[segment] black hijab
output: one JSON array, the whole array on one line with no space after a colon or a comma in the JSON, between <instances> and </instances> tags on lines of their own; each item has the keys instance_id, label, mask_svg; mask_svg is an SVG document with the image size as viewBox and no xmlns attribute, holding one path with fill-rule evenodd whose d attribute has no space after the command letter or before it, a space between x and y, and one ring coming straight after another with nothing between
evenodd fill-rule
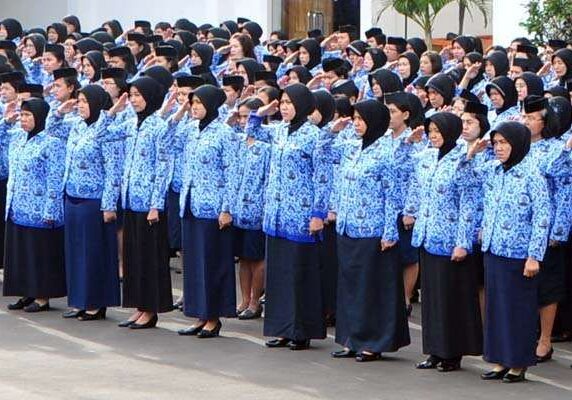
<instances>
[{"instance_id":1,"label":"black hijab","mask_svg":"<svg viewBox=\"0 0 572 400\"><path fill-rule=\"evenodd\" d=\"M45 125L46 119L50 109L50 107L48 103L42 99L32 98L23 102L21 107L22 111L28 111L32 113L34 117L34 123L35 125L32 131L28 132L27 136L27 140L29 140L45 129Z\"/></svg>"},{"instance_id":2,"label":"black hijab","mask_svg":"<svg viewBox=\"0 0 572 400\"><path fill-rule=\"evenodd\" d=\"M238 66L242 65L246 71L248 78L249 84L254 84L255 80L255 72L260 71L261 71L265 68L254 59L250 58L243 58L236 63L238 69Z\"/></svg>"},{"instance_id":3,"label":"black hijab","mask_svg":"<svg viewBox=\"0 0 572 400\"><path fill-rule=\"evenodd\" d=\"M570 129L572 124L572 105L569 100L563 97L557 96L549 99L548 102L549 106L552 110L559 122L559 126L560 128L557 137L560 137Z\"/></svg>"},{"instance_id":4,"label":"black hijab","mask_svg":"<svg viewBox=\"0 0 572 400\"><path fill-rule=\"evenodd\" d=\"M572 79L572 50L566 48L556 51L552 57L552 61L556 57L560 58L566 66L567 70L565 75L559 79L559 86L565 86L567 80Z\"/></svg>"},{"instance_id":5,"label":"black hijab","mask_svg":"<svg viewBox=\"0 0 572 400\"><path fill-rule=\"evenodd\" d=\"M91 84L87 85L78 92L81 93L85 96L89 105L90 114L89 118L84 120L89 127L91 125L99 119L102 110L106 110L110 108L111 104L111 100L108 94L100 85L95 85Z\"/></svg>"},{"instance_id":6,"label":"black hijab","mask_svg":"<svg viewBox=\"0 0 572 400\"><path fill-rule=\"evenodd\" d=\"M136 88L140 93L146 102L146 106L145 109L137 113L138 120L137 124L137 128L139 128L146 118L153 114L156 111L160 109L164 97L163 93L165 93L163 86L156 80L148 76L144 76L137 79L131 83L131 86Z\"/></svg>"},{"instance_id":7,"label":"black hijab","mask_svg":"<svg viewBox=\"0 0 572 400\"><path fill-rule=\"evenodd\" d=\"M505 171L509 170L513 167L521 162L528 153L530 149L531 139L531 134L529 129L523 124L513 121L507 121L501 123L494 128L491 133L491 142L493 139L495 134L500 134L508 141L512 148L508 160L502 164Z\"/></svg>"},{"instance_id":8,"label":"black hijab","mask_svg":"<svg viewBox=\"0 0 572 400\"><path fill-rule=\"evenodd\" d=\"M420 38L416 37L412 37L414 38L407 39L407 42L413 49L418 58L420 58L423 53L427 51L427 46L424 40Z\"/></svg>"},{"instance_id":9,"label":"black hijab","mask_svg":"<svg viewBox=\"0 0 572 400\"><path fill-rule=\"evenodd\" d=\"M92 51L96 50L102 52L103 50L103 45L99 42L92 38L88 37L80 40L75 43L74 46L75 49L78 50L84 55L90 51Z\"/></svg>"},{"instance_id":10,"label":"black hijab","mask_svg":"<svg viewBox=\"0 0 572 400\"><path fill-rule=\"evenodd\" d=\"M485 61L489 61L494 67L495 71L495 77L494 78L507 75L509 68L509 61L506 53L499 51L492 51L485 59Z\"/></svg>"},{"instance_id":11,"label":"black hijab","mask_svg":"<svg viewBox=\"0 0 572 400\"><path fill-rule=\"evenodd\" d=\"M199 123L199 131L201 131L219 116L218 108L223 105L226 100L226 96L223 90L213 85L206 84L199 87L189 94L189 99L191 102L194 96L198 97L206 110L206 115Z\"/></svg>"},{"instance_id":12,"label":"black hijab","mask_svg":"<svg viewBox=\"0 0 572 400\"><path fill-rule=\"evenodd\" d=\"M472 64L477 63L481 63L481 67L477 73L477 75L469 81L467 88L470 91L473 87L484 79L484 66L482 54L475 52L471 52L465 55L465 56Z\"/></svg>"},{"instance_id":13,"label":"black hijab","mask_svg":"<svg viewBox=\"0 0 572 400\"><path fill-rule=\"evenodd\" d=\"M290 122L288 129L288 133L291 134L297 130L306 122L308 117L314 110L316 105L314 97L309 89L304 85L300 83L296 83L288 86L284 89L284 93L288 95L294 106L296 113L295 117Z\"/></svg>"},{"instance_id":14,"label":"black hijab","mask_svg":"<svg viewBox=\"0 0 572 400\"><path fill-rule=\"evenodd\" d=\"M161 66L152 66L143 72L140 76L145 76L149 77L153 79L159 83L162 89L160 95L162 101L170 88L173 85L174 79L171 72Z\"/></svg>"},{"instance_id":15,"label":"black hijab","mask_svg":"<svg viewBox=\"0 0 572 400\"><path fill-rule=\"evenodd\" d=\"M182 30L180 30L175 33L176 37L178 35L182 42L186 52L190 54L190 49L193 44L197 43L198 39L197 39L196 35L190 32ZM212 62L212 58L211 56L211 60Z\"/></svg>"},{"instance_id":16,"label":"black hijab","mask_svg":"<svg viewBox=\"0 0 572 400\"><path fill-rule=\"evenodd\" d=\"M420 61L418 56L414 53L409 52L405 52L398 57L401 58L406 58L410 65L410 74L407 78L403 78L403 86L405 87L412 83L417 77L417 74L419 70L420 65Z\"/></svg>"},{"instance_id":17,"label":"black hijab","mask_svg":"<svg viewBox=\"0 0 572 400\"><path fill-rule=\"evenodd\" d=\"M307 84L312 78L312 76L309 70L305 67L300 65L295 65L297 66L293 66L290 70L288 70L286 75L290 75L290 72L294 72L298 77L300 83Z\"/></svg>"},{"instance_id":18,"label":"black hijab","mask_svg":"<svg viewBox=\"0 0 572 400\"><path fill-rule=\"evenodd\" d=\"M308 70L312 70L317 65L321 64L321 48L319 43L314 39L306 39L301 41L299 45L307 50L310 56L308 63L304 65Z\"/></svg>"},{"instance_id":19,"label":"black hijab","mask_svg":"<svg viewBox=\"0 0 572 400\"><path fill-rule=\"evenodd\" d=\"M432 88L441 95L444 99L444 105L450 105L452 101L454 94L455 87L455 83L452 78L448 75L443 73L439 73L434 75L427 81L426 88Z\"/></svg>"},{"instance_id":20,"label":"black hijab","mask_svg":"<svg viewBox=\"0 0 572 400\"><path fill-rule=\"evenodd\" d=\"M104 57L102 53L98 51L89 51L83 56L89 61L91 65L94 69L95 73L93 77L90 82L95 82L101 80L101 69L106 67L106 62Z\"/></svg>"},{"instance_id":21,"label":"black hijab","mask_svg":"<svg viewBox=\"0 0 572 400\"><path fill-rule=\"evenodd\" d=\"M434 114L425 120L425 131L429 133L429 126L432 121L435 124L439 130L442 136L444 141L443 145L439 149L439 153L438 158L439 160L451 151L456 145L456 143L461 134L463 129L462 120L455 114L448 112L439 112Z\"/></svg>"},{"instance_id":22,"label":"black hijab","mask_svg":"<svg viewBox=\"0 0 572 400\"><path fill-rule=\"evenodd\" d=\"M255 46L260 44L260 39L263 33L263 31L259 24L255 22L251 21L249 21L242 26L242 30L244 30L248 31Z\"/></svg>"},{"instance_id":23,"label":"black hijab","mask_svg":"<svg viewBox=\"0 0 572 400\"><path fill-rule=\"evenodd\" d=\"M46 44L46 40L43 35L36 33L32 33L34 34L29 34L26 38L26 40L28 40L33 44L36 51L35 59L36 58L42 56L44 52L44 49Z\"/></svg>"},{"instance_id":24,"label":"black hijab","mask_svg":"<svg viewBox=\"0 0 572 400\"><path fill-rule=\"evenodd\" d=\"M459 46L463 48L465 52L465 54L467 54L476 50L476 44L474 38L469 36L459 36L453 40L452 43L456 43L460 45Z\"/></svg>"},{"instance_id":25,"label":"black hijab","mask_svg":"<svg viewBox=\"0 0 572 400\"><path fill-rule=\"evenodd\" d=\"M56 22L51 24L51 25L47 27L46 31L49 31L50 27L56 31L58 37L55 43L62 43L66 40L67 36L67 28L65 24L58 22Z\"/></svg>"},{"instance_id":26,"label":"black hijab","mask_svg":"<svg viewBox=\"0 0 572 400\"><path fill-rule=\"evenodd\" d=\"M213 47L205 43L198 43L198 42L191 45L191 50L194 50L202 61L202 66L210 67L212 63L213 54L214 50Z\"/></svg>"},{"instance_id":27,"label":"black hijab","mask_svg":"<svg viewBox=\"0 0 572 400\"><path fill-rule=\"evenodd\" d=\"M506 76L499 76L486 85L486 93L490 98L490 90L493 88L497 90L500 93L504 100L503 106L499 109L495 110L497 115L500 114L510 108L517 105L518 99L518 94L514 85L514 81Z\"/></svg>"},{"instance_id":28,"label":"black hijab","mask_svg":"<svg viewBox=\"0 0 572 400\"><path fill-rule=\"evenodd\" d=\"M380 68L368 74L369 85L373 88L373 78L378 83L382 91L384 96L389 93L401 91L404 89L403 84L400 78L394 73L386 69Z\"/></svg>"},{"instance_id":29,"label":"black hijab","mask_svg":"<svg viewBox=\"0 0 572 400\"><path fill-rule=\"evenodd\" d=\"M231 35L232 35L238 32L239 30L238 25L235 21L229 20L227 21L225 21L220 24L220 27L225 29L229 31Z\"/></svg>"},{"instance_id":30,"label":"black hijab","mask_svg":"<svg viewBox=\"0 0 572 400\"><path fill-rule=\"evenodd\" d=\"M532 72L527 71L514 80L522 79L525 83L527 88L527 95L532 95L543 96L544 92L544 85L542 79L536 74Z\"/></svg>"},{"instance_id":31,"label":"black hijab","mask_svg":"<svg viewBox=\"0 0 572 400\"><path fill-rule=\"evenodd\" d=\"M320 128L322 128L332 120L335 112L335 101L332 95L326 90L322 89L311 92L313 93L317 109L320 113L322 118L320 122L317 126Z\"/></svg>"},{"instance_id":32,"label":"black hijab","mask_svg":"<svg viewBox=\"0 0 572 400\"><path fill-rule=\"evenodd\" d=\"M373 144L376 140L385 134L389 126L390 118L390 114L388 109L384 104L377 100L368 99L354 104L354 110L357 111L366 124L367 128L365 133L362 137L362 150Z\"/></svg>"},{"instance_id":33,"label":"black hijab","mask_svg":"<svg viewBox=\"0 0 572 400\"><path fill-rule=\"evenodd\" d=\"M370 71L374 71L384 66L387 62L387 57L383 51L384 50L382 50L378 48L369 48L367 51L370 55L373 61L373 65Z\"/></svg>"},{"instance_id":34,"label":"black hijab","mask_svg":"<svg viewBox=\"0 0 572 400\"><path fill-rule=\"evenodd\" d=\"M2 25L6 28L7 34L6 40L13 40L13 39L21 37L23 34L23 29L21 24L18 20L11 18L7 18L3 20L0 23Z\"/></svg>"},{"instance_id":35,"label":"black hijab","mask_svg":"<svg viewBox=\"0 0 572 400\"><path fill-rule=\"evenodd\" d=\"M103 25L108 25L112 33L113 38L115 39L123 34L123 29L120 22L118 20L114 19L112 20L106 21L102 26L103 28Z\"/></svg>"},{"instance_id":36,"label":"black hijab","mask_svg":"<svg viewBox=\"0 0 572 400\"><path fill-rule=\"evenodd\" d=\"M388 105L393 104L402 112L409 112L409 117L405 122L408 127L415 128L424 124L424 111L421 102L417 96L412 93L404 92L395 92L385 96L385 103Z\"/></svg>"}]
</instances>

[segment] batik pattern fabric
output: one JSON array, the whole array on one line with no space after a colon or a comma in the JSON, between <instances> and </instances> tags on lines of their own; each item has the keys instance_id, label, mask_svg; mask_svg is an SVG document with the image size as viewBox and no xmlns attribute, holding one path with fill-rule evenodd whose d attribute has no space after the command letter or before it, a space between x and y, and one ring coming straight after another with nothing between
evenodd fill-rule
<instances>
[{"instance_id":1,"label":"batik pattern fabric","mask_svg":"<svg viewBox=\"0 0 572 400\"><path fill-rule=\"evenodd\" d=\"M41 61L35 61L29 58L27 58L21 61L27 73L26 76L26 82L33 84L42 84L44 79L44 73Z\"/></svg>"},{"instance_id":2,"label":"batik pattern fabric","mask_svg":"<svg viewBox=\"0 0 572 400\"><path fill-rule=\"evenodd\" d=\"M496 114L496 112L489 113L489 121L492 128L494 129L494 127L502 122L511 121L521 122L521 114L519 110L518 106L513 106L499 114Z\"/></svg>"},{"instance_id":3,"label":"batik pattern fabric","mask_svg":"<svg viewBox=\"0 0 572 400\"><path fill-rule=\"evenodd\" d=\"M0 121L0 180L4 180L8 178L9 170L9 149L11 141L18 137L18 135L23 134L23 131L18 123L13 124L9 123L2 118Z\"/></svg>"}]
</instances>

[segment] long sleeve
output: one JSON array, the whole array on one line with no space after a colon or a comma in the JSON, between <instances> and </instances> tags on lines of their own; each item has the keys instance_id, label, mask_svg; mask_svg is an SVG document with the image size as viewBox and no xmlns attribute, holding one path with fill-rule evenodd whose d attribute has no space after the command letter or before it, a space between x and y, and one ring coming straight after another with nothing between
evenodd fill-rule
<instances>
[{"instance_id":1,"label":"long sleeve","mask_svg":"<svg viewBox=\"0 0 572 400\"><path fill-rule=\"evenodd\" d=\"M533 175L529 180L528 185L528 189L532 202L532 206L531 235L528 247L528 256L533 258L538 261L542 261L548 244L548 240L550 225L551 207L547 182L541 175Z\"/></svg>"},{"instance_id":2,"label":"long sleeve","mask_svg":"<svg viewBox=\"0 0 572 400\"><path fill-rule=\"evenodd\" d=\"M105 176L101 207L102 211L116 211L121 188L121 181L123 162L123 145L122 141L110 141L102 144L103 163Z\"/></svg>"},{"instance_id":3,"label":"long sleeve","mask_svg":"<svg viewBox=\"0 0 572 400\"><path fill-rule=\"evenodd\" d=\"M60 116L56 110L55 110L49 114L46 123L46 130L51 136L67 141L69 137L71 131L73 127L73 123L72 123L63 116Z\"/></svg>"},{"instance_id":4,"label":"long sleeve","mask_svg":"<svg viewBox=\"0 0 572 400\"><path fill-rule=\"evenodd\" d=\"M45 160L46 172L46 185L47 193L46 200L42 214L42 218L47 221L56 221L62 212L63 202L63 189L62 184L65 165L65 148L59 141L50 140L49 143L42 152L42 156Z\"/></svg>"},{"instance_id":5,"label":"long sleeve","mask_svg":"<svg viewBox=\"0 0 572 400\"><path fill-rule=\"evenodd\" d=\"M382 186L385 192L385 200L384 213L385 213L382 239L389 241L398 241L399 237L397 225L397 219L400 212L399 206L398 193L397 178L393 164L389 164L387 168L383 171Z\"/></svg>"},{"instance_id":6,"label":"long sleeve","mask_svg":"<svg viewBox=\"0 0 572 400\"><path fill-rule=\"evenodd\" d=\"M220 212L230 212L232 202L238 192L236 175L235 171L237 167L237 161L238 141L234 138L234 134L230 128L229 128L221 132L222 138L222 174L224 182L224 191L221 208Z\"/></svg>"},{"instance_id":7,"label":"long sleeve","mask_svg":"<svg viewBox=\"0 0 572 400\"><path fill-rule=\"evenodd\" d=\"M155 145L156 149L155 154L155 170L154 168L155 178L153 183L150 207L160 210L164 209L165 198L170 180L170 172L172 169L170 164L171 154L170 148L172 141L172 132L167 129L167 127L162 127L156 135Z\"/></svg>"},{"instance_id":8,"label":"long sleeve","mask_svg":"<svg viewBox=\"0 0 572 400\"><path fill-rule=\"evenodd\" d=\"M330 183L332 179L332 171L328 164L329 162L325 144L319 141L319 138L315 144L312 155L313 173L312 181L314 186L314 195L312 212L311 216L323 219L327 218L329 193Z\"/></svg>"}]
</instances>

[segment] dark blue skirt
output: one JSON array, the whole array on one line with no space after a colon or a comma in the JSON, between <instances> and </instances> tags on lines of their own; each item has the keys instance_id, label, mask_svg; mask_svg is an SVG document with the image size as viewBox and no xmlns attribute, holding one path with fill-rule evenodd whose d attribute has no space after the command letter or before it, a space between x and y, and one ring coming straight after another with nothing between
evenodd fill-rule
<instances>
[{"instance_id":1,"label":"dark blue skirt","mask_svg":"<svg viewBox=\"0 0 572 400\"><path fill-rule=\"evenodd\" d=\"M7 185L7 179L3 179L5 180L0 180L0 208L2 215L0 219L0 263L3 267L4 263L4 253L5 231L6 227L3 213L4 213L6 207Z\"/></svg>"},{"instance_id":2,"label":"dark blue skirt","mask_svg":"<svg viewBox=\"0 0 572 400\"><path fill-rule=\"evenodd\" d=\"M66 296L66 280L64 256L64 228L46 229L29 227L18 225L9 219L6 223L5 260L3 291L3 296L12 296L42 298L56 298Z\"/></svg>"},{"instance_id":3,"label":"dark blue skirt","mask_svg":"<svg viewBox=\"0 0 572 400\"><path fill-rule=\"evenodd\" d=\"M181 226L180 209L179 200L180 194L176 192L169 188L167 200L168 213L169 245L171 250L179 250L182 248L181 231Z\"/></svg>"},{"instance_id":4,"label":"dark blue skirt","mask_svg":"<svg viewBox=\"0 0 572 400\"><path fill-rule=\"evenodd\" d=\"M101 200L72 198L68 196L65 201L65 251L68 298L68 306L84 310L89 310L120 305L120 291L118 269L117 228L115 222L109 223L104 223L101 208Z\"/></svg>"},{"instance_id":5,"label":"dark blue skirt","mask_svg":"<svg viewBox=\"0 0 572 400\"><path fill-rule=\"evenodd\" d=\"M266 281L266 292L265 315L263 335L286 338L294 340L317 339L322 339L326 337L326 328L323 312L321 290L321 278L319 262L319 249L317 243L300 243L281 238L267 236L266 263L267 268Z\"/></svg>"},{"instance_id":6,"label":"dark blue skirt","mask_svg":"<svg viewBox=\"0 0 572 400\"><path fill-rule=\"evenodd\" d=\"M565 246L560 246L552 247L548 246L543 261L541 264L540 271L538 275L539 285L538 301L540 307L561 302L566 296L566 272L565 251Z\"/></svg>"},{"instance_id":7,"label":"dark blue skirt","mask_svg":"<svg viewBox=\"0 0 572 400\"><path fill-rule=\"evenodd\" d=\"M449 256L439 256L428 253L425 249L420 248L420 259L422 299L422 323L423 353L436 356L445 359L452 359L466 355L482 355L483 337L482 321L478 297L478 286L475 265L471 260L472 255L468 255L466 259L461 262L452 262Z\"/></svg>"},{"instance_id":8,"label":"dark blue skirt","mask_svg":"<svg viewBox=\"0 0 572 400\"><path fill-rule=\"evenodd\" d=\"M356 239L338 235L337 240L340 266L338 282L338 303L336 317L336 343L357 352L365 351L376 352L395 352L400 348L410 344L410 338L405 304L403 276L397 247L381 253L379 238L366 238Z\"/></svg>"},{"instance_id":9,"label":"dark blue skirt","mask_svg":"<svg viewBox=\"0 0 572 400\"><path fill-rule=\"evenodd\" d=\"M203 320L210 320L222 317L236 317L236 287L233 248L233 237L232 228L219 229L218 219L197 219L187 210L183 219L182 232L184 253L193 255L183 257L184 303L184 312L186 316L199 318Z\"/></svg>"},{"instance_id":10,"label":"dark blue skirt","mask_svg":"<svg viewBox=\"0 0 572 400\"><path fill-rule=\"evenodd\" d=\"M320 265L322 281L322 300L325 315L335 315L336 311L337 297L338 275L339 269L338 264L336 227L334 222L324 226L323 235L323 241L319 243Z\"/></svg>"},{"instance_id":11,"label":"dark blue skirt","mask_svg":"<svg viewBox=\"0 0 572 400\"><path fill-rule=\"evenodd\" d=\"M486 295L485 309L484 359L489 362L499 364L509 368L521 368L536 365L536 335L538 319L538 277L528 278L523 276L525 260L498 257L488 252L484 254L485 274L485 291Z\"/></svg>"},{"instance_id":12,"label":"dark blue skirt","mask_svg":"<svg viewBox=\"0 0 572 400\"><path fill-rule=\"evenodd\" d=\"M265 257L265 248L266 236L262 230L251 230L234 227L234 255L242 260L251 261L263 261Z\"/></svg>"},{"instance_id":13,"label":"dark blue skirt","mask_svg":"<svg viewBox=\"0 0 572 400\"><path fill-rule=\"evenodd\" d=\"M403 215L399 213L397 224L398 228L399 240L398 253L400 264L403 266L419 263L419 249L411 245L412 235L413 229L406 230L403 224Z\"/></svg>"}]
</instances>

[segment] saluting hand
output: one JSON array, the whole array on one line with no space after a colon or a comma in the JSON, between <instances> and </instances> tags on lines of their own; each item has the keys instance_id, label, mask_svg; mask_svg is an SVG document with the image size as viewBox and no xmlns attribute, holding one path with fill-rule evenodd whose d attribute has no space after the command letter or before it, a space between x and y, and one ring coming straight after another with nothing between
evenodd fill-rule
<instances>
[{"instance_id":1,"label":"saluting hand","mask_svg":"<svg viewBox=\"0 0 572 400\"><path fill-rule=\"evenodd\" d=\"M425 132L424 131L424 126L420 125L412 130L412 132L409 136L406 141L408 143L418 143L422 141Z\"/></svg>"},{"instance_id":2,"label":"saluting hand","mask_svg":"<svg viewBox=\"0 0 572 400\"><path fill-rule=\"evenodd\" d=\"M119 98L117 102L108 110L108 115L113 116L120 112L121 112L126 108L128 99L129 97L128 93L123 93Z\"/></svg>"},{"instance_id":3,"label":"saluting hand","mask_svg":"<svg viewBox=\"0 0 572 400\"><path fill-rule=\"evenodd\" d=\"M546 76L549 72L551 68L552 65L551 62L546 62L537 73L537 75L541 77Z\"/></svg>"},{"instance_id":4,"label":"saluting hand","mask_svg":"<svg viewBox=\"0 0 572 400\"><path fill-rule=\"evenodd\" d=\"M188 99L186 99L184 103L180 106L176 113L173 115L173 119L176 121L180 121L185 114L190 108L190 103Z\"/></svg>"},{"instance_id":5,"label":"saluting hand","mask_svg":"<svg viewBox=\"0 0 572 400\"><path fill-rule=\"evenodd\" d=\"M178 63L179 68L181 68L186 64L190 57L188 54L184 56Z\"/></svg>"},{"instance_id":6,"label":"saluting hand","mask_svg":"<svg viewBox=\"0 0 572 400\"><path fill-rule=\"evenodd\" d=\"M17 102L13 101L9 103L6 106L4 113L4 117L5 121L11 124L15 123L18 120L19 114L17 111Z\"/></svg>"},{"instance_id":7,"label":"saluting hand","mask_svg":"<svg viewBox=\"0 0 572 400\"><path fill-rule=\"evenodd\" d=\"M477 139L474 144L470 146L467 152L467 159L472 159L476 154L481 152L485 150L487 147L489 143L489 141L485 139Z\"/></svg>"},{"instance_id":8,"label":"saluting hand","mask_svg":"<svg viewBox=\"0 0 572 400\"><path fill-rule=\"evenodd\" d=\"M273 100L273 101L269 103L269 104L258 109L257 114L260 117L264 117L270 115L272 115L279 111L279 101L277 100Z\"/></svg>"},{"instance_id":9,"label":"saluting hand","mask_svg":"<svg viewBox=\"0 0 572 400\"><path fill-rule=\"evenodd\" d=\"M73 111L77 103L77 99L69 99L63 103L58 107L57 111L60 115L64 115Z\"/></svg>"},{"instance_id":10,"label":"saluting hand","mask_svg":"<svg viewBox=\"0 0 572 400\"><path fill-rule=\"evenodd\" d=\"M350 122L352 118L350 117L341 117L343 118L339 118L332 124L331 129L332 133L338 133L347 127L347 126Z\"/></svg>"},{"instance_id":11,"label":"saluting hand","mask_svg":"<svg viewBox=\"0 0 572 400\"><path fill-rule=\"evenodd\" d=\"M538 261L530 257L528 257L525 263L525 265L523 275L528 278L531 278L538 274L540 269L540 265Z\"/></svg>"}]
</instances>

